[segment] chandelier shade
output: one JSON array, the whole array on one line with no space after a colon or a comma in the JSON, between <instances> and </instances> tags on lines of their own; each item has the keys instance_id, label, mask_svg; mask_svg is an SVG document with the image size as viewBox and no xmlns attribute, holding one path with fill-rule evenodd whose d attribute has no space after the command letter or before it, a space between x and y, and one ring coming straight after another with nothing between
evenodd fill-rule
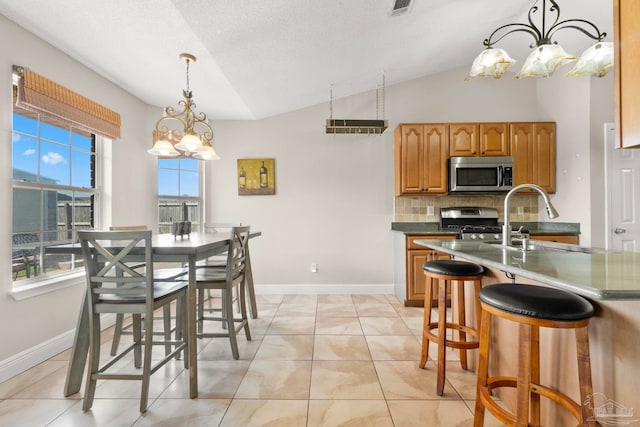
<instances>
[{"instance_id":1,"label":"chandelier shade","mask_svg":"<svg viewBox=\"0 0 640 427\"><path fill-rule=\"evenodd\" d=\"M568 74L569 76L594 75L601 77L605 75L613 63L613 51L612 46L609 54L609 43L602 42L607 34L600 31L596 25L584 19L566 19L560 20L560 6L556 0L536 0L528 12L528 23L512 23L500 26L489 35L482 43L487 48L479 54L474 61L469 74L466 80L482 76L491 76L498 79L514 62L504 50L494 48L495 44L511 34L518 33L528 34L535 40L529 47L534 48L525 61L521 70L516 74L514 78L533 77L550 77L561 65L577 60L576 56L566 53L562 47L551 38L560 30L571 29L576 30L590 38L596 40L596 44L585 51L576 65ZM541 11L540 27L534 23L534 17Z\"/></svg>"},{"instance_id":2,"label":"chandelier shade","mask_svg":"<svg viewBox=\"0 0 640 427\"><path fill-rule=\"evenodd\" d=\"M516 61L509 56L503 49L489 48L482 51L474 61L472 65L470 73L466 80L469 80L476 77L490 76L496 78L500 78L504 72L506 72Z\"/></svg>"},{"instance_id":3,"label":"chandelier shade","mask_svg":"<svg viewBox=\"0 0 640 427\"><path fill-rule=\"evenodd\" d=\"M569 72L567 75L573 77L578 76L593 75L599 77L603 77L613 65L614 61L614 50L613 43L609 42L598 42L583 52L574 67Z\"/></svg>"},{"instance_id":4,"label":"chandelier shade","mask_svg":"<svg viewBox=\"0 0 640 427\"><path fill-rule=\"evenodd\" d=\"M196 57L187 53L181 53L180 58L186 61L186 88L183 92L183 98L178 103L182 108L177 111L171 106L164 107L163 115L156 123L154 133L154 145L148 152L154 155L165 157L191 157L203 160L219 159L212 146L213 132L204 113L196 114L194 110L196 106L193 100L193 95L189 88L189 64L196 61Z\"/></svg>"},{"instance_id":5,"label":"chandelier shade","mask_svg":"<svg viewBox=\"0 0 640 427\"><path fill-rule=\"evenodd\" d=\"M516 79L527 77L550 77L556 70L560 66L576 60L576 57L567 53L560 45L554 44L545 44L537 47L529 54L521 70L515 76Z\"/></svg>"}]
</instances>

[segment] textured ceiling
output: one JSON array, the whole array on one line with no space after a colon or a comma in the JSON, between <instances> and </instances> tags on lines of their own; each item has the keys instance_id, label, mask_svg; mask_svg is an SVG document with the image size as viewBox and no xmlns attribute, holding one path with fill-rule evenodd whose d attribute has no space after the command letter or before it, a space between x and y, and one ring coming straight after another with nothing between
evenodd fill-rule
<instances>
[{"instance_id":1,"label":"textured ceiling","mask_svg":"<svg viewBox=\"0 0 640 427\"><path fill-rule=\"evenodd\" d=\"M332 84L335 98L374 89L384 75L388 85L470 64L482 47L482 42L496 27L511 22L523 22L533 0L414 0L408 14L391 16L393 0L21 0L0 0L0 13L12 20L151 105L162 106L176 104L185 85L185 65L177 57L182 51L194 54L199 59L190 67L190 84L198 111L203 111L212 119L259 119L328 101ZM594 21L603 31L611 33L611 6L607 0L561 0L562 18L583 18ZM531 38L523 34L510 37L500 45L521 61L525 59ZM575 31L563 30L556 37L568 51L576 44L577 54L591 42Z\"/></svg>"}]
</instances>

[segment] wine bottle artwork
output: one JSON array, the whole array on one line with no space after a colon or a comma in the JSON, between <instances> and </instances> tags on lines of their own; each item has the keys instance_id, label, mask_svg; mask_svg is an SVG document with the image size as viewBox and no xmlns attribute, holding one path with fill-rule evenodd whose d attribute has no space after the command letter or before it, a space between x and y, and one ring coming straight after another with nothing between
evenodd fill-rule
<instances>
[{"instance_id":1,"label":"wine bottle artwork","mask_svg":"<svg viewBox=\"0 0 640 427\"><path fill-rule=\"evenodd\" d=\"M262 161L262 165L260 168L259 174L260 178L260 188L267 188L268 186L268 172L266 167L265 166L264 161Z\"/></svg>"},{"instance_id":2,"label":"wine bottle artwork","mask_svg":"<svg viewBox=\"0 0 640 427\"><path fill-rule=\"evenodd\" d=\"M246 171L241 166L239 174L239 179L238 184L240 186L238 187L243 189L247 187Z\"/></svg>"},{"instance_id":3,"label":"wine bottle artwork","mask_svg":"<svg viewBox=\"0 0 640 427\"><path fill-rule=\"evenodd\" d=\"M239 195L275 195L275 160L272 158L256 158L254 159L237 159L237 182Z\"/></svg>"}]
</instances>

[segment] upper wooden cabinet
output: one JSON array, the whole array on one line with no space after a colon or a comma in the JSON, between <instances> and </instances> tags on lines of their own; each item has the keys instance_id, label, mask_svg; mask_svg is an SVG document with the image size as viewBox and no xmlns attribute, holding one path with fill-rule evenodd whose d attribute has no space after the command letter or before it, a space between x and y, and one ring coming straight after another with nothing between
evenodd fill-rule
<instances>
[{"instance_id":1,"label":"upper wooden cabinet","mask_svg":"<svg viewBox=\"0 0 640 427\"><path fill-rule=\"evenodd\" d=\"M396 195L427 194L446 194L448 189L448 182L447 178L448 168L447 162L449 150L447 128L446 124L402 124L397 127L395 133L395 173Z\"/></svg>"},{"instance_id":2,"label":"upper wooden cabinet","mask_svg":"<svg viewBox=\"0 0 640 427\"><path fill-rule=\"evenodd\" d=\"M481 156L509 156L508 127L508 123L454 123L449 125L450 157Z\"/></svg>"},{"instance_id":3,"label":"upper wooden cabinet","mask_svg":"<svg viewBox=\"0 0 640 427\"><path fill-rule=\"evenodd\" d=\"M537 184L550 193L556 193L556 165L555 142L555 122L536 122L534 123L511 123L509 139L511 155L514 163L513 172L513 186L525 183Z\"/></svg>"},{"instance_id":4,"label":"upper wooden cabinet","mask_svg":"<svg viewBox=\"0 0 640 427\"><path fill-rule=\"evenodd\" d=\"M637 77L638 69L640 69L640 2L636 0L614 0L614 65L615 109L616 130L620 148L640 148L640 89L640 81Z\"/></svg>"}]
</instances>

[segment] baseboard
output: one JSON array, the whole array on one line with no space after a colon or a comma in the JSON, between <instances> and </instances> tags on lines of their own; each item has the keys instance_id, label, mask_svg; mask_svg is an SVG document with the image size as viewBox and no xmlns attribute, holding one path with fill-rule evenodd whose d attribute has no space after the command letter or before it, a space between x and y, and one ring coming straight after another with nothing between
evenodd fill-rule
<instances>
[{"instance_id":1,"label":"baseboard","mask_svg":"<svg viewBox=\"0 0 640 427\"><path fill-rule=\"evenodd\" d=\"M295 284L285 285L255 284L255 291L257 295L267 295L306 294L310 295L329 294L394 294L394 284L355 284L305 285Z\"/></svg>"},{"instance_id":2,"label":"baseboard","mask_svg":"<svg viewBox=\"0 0 640 427\"><path fill-rule=\"evenodd\" d=\"M5 381L33 367L70 348L73 344L75 329L73 329L15 355L0 362L0 383ZM115 323L115 315L110 314L104 316L101 320L101 325L103 329L110 327Z\"/></svg>"}]
</instances>

